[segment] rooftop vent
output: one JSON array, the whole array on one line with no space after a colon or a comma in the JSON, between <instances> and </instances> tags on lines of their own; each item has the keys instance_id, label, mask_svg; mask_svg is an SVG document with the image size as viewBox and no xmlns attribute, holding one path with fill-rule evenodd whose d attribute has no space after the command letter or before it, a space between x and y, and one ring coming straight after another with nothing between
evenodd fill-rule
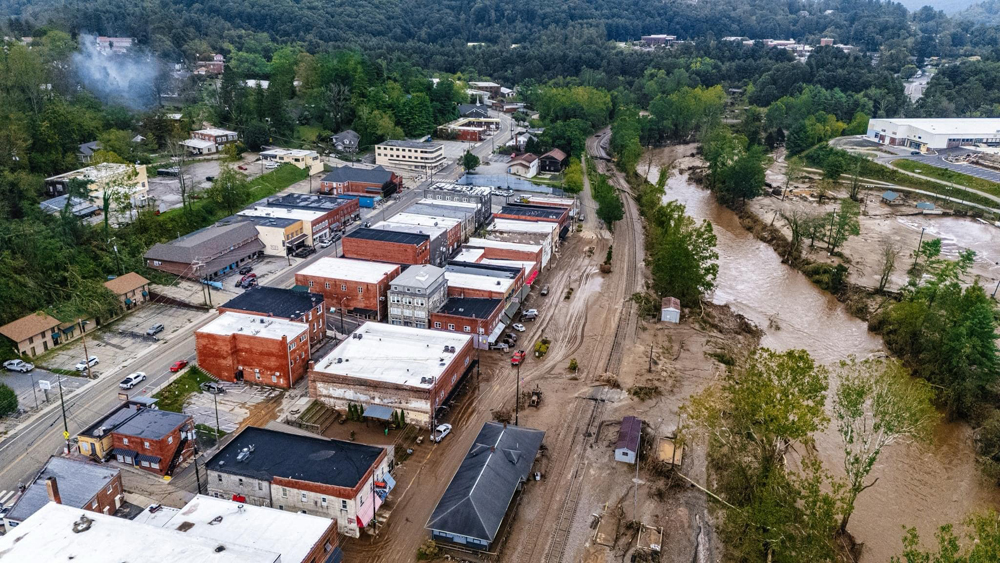
<instances>
[{"instance_id":1,"label":"rooftop vent","mask_svg":"<svg viewBox=\"0 0 1000 563\"><path fill-rule=\"evenodd\" d=\"M220 515L221 516L217 516L210 521L208 525L215 525L219 524L223 521L223 517Z\"/></svg>"},{"instance_id":2,"label":"rooftop vent","mask_svg":"<svg viewBox=\"0 0 1000 563\"><path fill-rule=\"evenodd\" d=\"M243 462L247 460L254 451L254 445L252 444L242 449L237 456L237 462Z\"/></svg>"}]
</instances>

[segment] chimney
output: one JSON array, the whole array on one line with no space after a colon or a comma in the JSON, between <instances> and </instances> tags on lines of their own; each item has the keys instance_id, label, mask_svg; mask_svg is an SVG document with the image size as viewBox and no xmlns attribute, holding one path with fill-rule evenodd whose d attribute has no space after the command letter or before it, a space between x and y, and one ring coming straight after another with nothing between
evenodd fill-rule
<instances>
[{"instance_id":1,"label":"chimney","mask_svg":"<svg viewBox=\"0 0 1000 563\"><path fill-rule=\"evenodd\" d=\"M57 482L55 477L48 477L46 480L46 487L48 496L51 501L57 504L62 504Z\"/></svg>"}]
</instances>

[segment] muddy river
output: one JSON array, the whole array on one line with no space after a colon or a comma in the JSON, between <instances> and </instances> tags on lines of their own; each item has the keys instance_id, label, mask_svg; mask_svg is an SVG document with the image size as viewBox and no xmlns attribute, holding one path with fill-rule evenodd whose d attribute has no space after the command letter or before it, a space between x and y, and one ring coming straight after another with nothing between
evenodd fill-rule
<instances>
[{"instance_id":1,"label":"muddy river","mask_svg":"<svg viewBox=\"0 0 1000 563\"><path fill-rule=\"evenodd\" d=\"M799 348L807 350L816 360L829 364L853 354L862 357L883 351L881 339L867 331L865 323L849 315L840 303L814 286L800 273L781 263L777 254L741 227L735 214L716 203L710 193L689 181L686 175L674 172L668 180L665 197L686 204L688 214L699 220L712 221L718 241L719 271L713 301L729 305L765 329L764 346L780 350ZM864 560L883 562L901 551L902 526L916 526L926 543L940 525L959 522L971 511L1000 502L997 489L982 479L974 462L969 428L958 424L941 424L937 430L935 443L928 447L905 445L894 446L884 453L872 475L879 478L878 484L861 495L849 527L857 540L865 544ZM816 439L819 453L829 471L841 476L842 452L839 438L832 424L830 428Z\"/></svg>"}]
</instances>

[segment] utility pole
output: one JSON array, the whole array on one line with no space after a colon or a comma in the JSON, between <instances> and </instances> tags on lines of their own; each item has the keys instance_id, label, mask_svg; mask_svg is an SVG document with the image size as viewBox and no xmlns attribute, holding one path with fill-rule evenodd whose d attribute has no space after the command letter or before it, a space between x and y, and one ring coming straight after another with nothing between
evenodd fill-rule
<instances>
[{"instance_id":1,"label":"utility pole","mask_svg":"<svg viewBox=\"0 0 1000 563\"><path fill-rule=\"evenodd\" d=\"M641 424L640 422L639 437L639 442L636 453L636 476L634 480L634 502L633 519L638 522L637 507L637 492L639 484L639 459L641 451Z\"/></svg>"},{"instance_id":2,"label":"utility pole","mask_svg":"<svg viewBox=\"0 0 1000 563\"><path fill-rule=\"evenodd\" d=\"M652 342L650 348L649 363L648 372L651 372L652 367L653 355L653 344Z\"/></svg>"},{"instance_id":3,"label":"utility pole","mask_svg":"<svg viewBox=\"0 0 1000 563\"><path fill-rule=\"evenodd\" d=\"M38 409L39 404L38 406L37 396L35 388L35 384L34 382L33 375L29 370L29 377L31 381L34 401L36 409Z\"/></svg>"},{"instance_id":4,"label":"utility pole","mask_svg":"<svg viewBox=\"0 0 1000 563\"><path fill-rule=\"evenodd\" d=\"M213 393L213 398L215 410L216 425L216 429L217 445L221 438L221 434L219 418L218 410L217 397L217 393Z\"/></svg>"},{"instance_id":5,"label":"utility pole","mask_svg":"<svg viewBox=\"0 0 1000 563\"><path fill-rule=\"evenodd\" d=\"M197 494L202 494L202 491L197 459L199 453L196 448L194 456L194 469L196 477L197 487Z\"/></svg>"},{"instance_id":6,"label":"utility pole","mask_svg":"<svg viewBox=\"0 0 1000 563\"><path fill-rule=\"evenodd\" d=\"M61 408L64 427L65 451L66 455L70 453L70 444L67 418L66 417L66 412L61 381L62 376L60 374L58 381Z\"/></svg>"},{"instance_id":7,"label":"utility pole","mask_svg":"<svg viewBox=\"0 0 1000 563\"><path fill-rule=\"evenodd\" d=\"M341 331L342 334L346 335L344 316L344 302L347 298L346 297L341 299L340 304L340 309Z\"/></svg>"},{"instance_id":8,"label":"utility pole","mask_svg":"<svg viewBox=\"0 0 1000 563\"><path fill-rule=\"evenodd\" d=\"M519 362L517 366L516 381L515 419L515 426L519 426L519 403L520 399L519 386L520 379L519 372L521 363ZM521 358L521 362L523 362L525 358Z\"/></svg>"},{"instance_id":9,"label":"utility pole","mask_svg":"<svg viewBox=\"0 0 1000 563\"><path fill-rule=\"evenodd\" d=\"M78 319L78 324L80 328L81 332L81 339L83 344L85 355L85 362L87 373L88 379L94 379L91 370L90 357L87 349L86 342L86 338L82 319ZM61 385L60 387L60 393L61 391Z\"/></svg>"},{"instance_id":10,"label":"utility pole","mask_svg":"<svg viewBox=\"0 0 1000 563\"><path fill-rule=\"evenodd\" d=\"M915 269L917 265L918 257L919 259L919 252L921 248L922 243L922 239L926 228L922 228L920 238L918 242L918 246L916 251L913 265L911 269Z\"/></svg>"},{"instance_id":11,"label":"utility pole","mask_svg":"<svg viewBox=\"0 0 1000 563\"><path fill-rule=\"evenodd\" d=\"M1000 290L1000 282L999 280L997 286L991 296L992 297L995 299L996 297L997 291Z\"/></svg>"}]
</instances>

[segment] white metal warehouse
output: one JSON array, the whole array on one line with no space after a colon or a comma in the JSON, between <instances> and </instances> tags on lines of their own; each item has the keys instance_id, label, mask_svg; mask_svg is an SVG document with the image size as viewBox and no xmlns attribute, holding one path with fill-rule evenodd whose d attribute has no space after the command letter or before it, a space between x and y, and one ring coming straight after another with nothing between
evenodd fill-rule
<instances>
[{"instance_id":1,"label":"white metal warehouse","mask_svg":"<svg viewBox=\"0 0 1000 563\"><path fill-rule=\"evenodd\" d=\"M911 148L915 150L942 149L979 144L1000 145L1000 118L932 118L930 119L870 119L868 126L867 138L882 144Z\"/></svg>"}]
</instances>

